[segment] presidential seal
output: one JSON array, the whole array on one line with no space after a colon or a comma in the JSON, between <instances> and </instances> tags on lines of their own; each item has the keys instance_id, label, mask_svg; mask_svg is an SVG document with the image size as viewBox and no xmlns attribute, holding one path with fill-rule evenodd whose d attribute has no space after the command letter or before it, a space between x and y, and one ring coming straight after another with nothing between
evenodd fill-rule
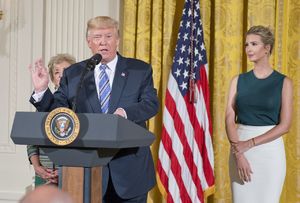
<instances>
[{"instance_id":1,"label":"presidential seal","mask_svg":"<svg viewBox=\"0 0 300 203\"><path fill-rule=\"evenodd\" d=\"M45 131L47 136L52 143L62 146L67 145L73 142L77 137L79 133L80 127L80 123L78 118L76 114L71 110L67 108L61 107L55 109L48 114L45 121Z\"/></svg>"}]
</instances>

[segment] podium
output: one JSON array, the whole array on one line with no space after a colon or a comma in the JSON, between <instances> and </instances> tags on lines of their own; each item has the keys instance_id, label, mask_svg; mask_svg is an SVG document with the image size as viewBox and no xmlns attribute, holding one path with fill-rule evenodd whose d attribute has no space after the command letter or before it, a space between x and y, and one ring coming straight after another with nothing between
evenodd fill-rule
<instances>
[{"instance_id":1,"label":"podium","mask_svg":"<svg viewBox=\"0 0 300 203\"><path fill-rule=\"evenodd\" d=\"M80 130L76 139L70 144L63 146L59 146L51 142L46 135L44 123L48 114L47 112L16 112L11 132L11 138L15 144L24 145L38 145L56 165L63 166L62 189L69 193L76 202L92 203L97 202L102 202L102 185L101 172L102 166L106 165L118 152L121 148L128 148L146 146L151 145L155 138L152 133L140 126L128 120L117 115L109 114L99 114L93 113L77 114L80 122ZM83 172L90 170L92 173Z\"/></svg>"}]
</instances>

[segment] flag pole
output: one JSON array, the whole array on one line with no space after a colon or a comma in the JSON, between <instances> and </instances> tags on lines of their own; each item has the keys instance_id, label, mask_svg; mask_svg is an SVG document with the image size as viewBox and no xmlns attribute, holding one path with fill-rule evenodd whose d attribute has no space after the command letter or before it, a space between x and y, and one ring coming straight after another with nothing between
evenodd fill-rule
<instances>
[{"instance_id":1,"label":"flag pole","mask_svg":"<svg viewBox=\"0 0 300 203\"><path fill-rule=\"evenodd\" d=\"M197 97L195 89L195 75L194 58L194 28L195 30L194 23L194 0L191 0L191 35L190 48L191 46L190 59L191 63L189 78L189 97L190 95L189 99L191 103L196 103L197 101Z\"/></svg>"}]
</instances>

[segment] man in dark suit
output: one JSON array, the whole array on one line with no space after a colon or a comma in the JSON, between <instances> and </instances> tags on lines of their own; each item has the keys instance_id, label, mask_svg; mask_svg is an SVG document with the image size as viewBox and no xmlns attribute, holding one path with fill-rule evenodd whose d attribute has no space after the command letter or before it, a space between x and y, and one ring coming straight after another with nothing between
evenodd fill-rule
<instances>
[{"instance_id":1,"label":"man in dark suit","mask_svg":"<svg viewBox=\"0 0 300 203\"><path fill-rule=\"evenodd\" d=\"M117 114L145 127L145 121L154 116L158 111L158 102L156 90L153 86L152 69L150 65L142 61L130 58L126 58L117 53L117 48L119 43L118 22L108 17L100 16L88 20L87 27L86 37L88 45L93 54L99 53L103 56L100 64L95 67L94 71L88 72L86 76L77 98L76 113L104 113ZM147 202L147 192L155 185L155 174L151 152L149 147L134 148L122 149L107 166L103 167L103 202ZM35 91L31 98L31 103L36 107L38 111L49 111L57 107L66 107L71 108L75 97L77 88L82 71L86 68L87 61L83 61L70 66L70 67L64 71L59 88L53 95L48 88L49 77L45 68L41 63L36 63L35 67L31 67L32 78ZM105 87L98 84L103 80L103 76L108 78L109 84ZM102 98L104 88L109 94ZM105 105L109 108L105 110Z\"/></svg>"}]
</instances>

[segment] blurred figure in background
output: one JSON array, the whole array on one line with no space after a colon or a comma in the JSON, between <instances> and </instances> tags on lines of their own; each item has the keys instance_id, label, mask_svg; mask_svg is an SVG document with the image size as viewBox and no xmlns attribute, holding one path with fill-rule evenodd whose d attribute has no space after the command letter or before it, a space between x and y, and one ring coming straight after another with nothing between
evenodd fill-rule
<instances>
[{"instance_id":1,"label":"blurred figure in background","mask_svg":"<svg viewBox=\"0 0 300 203\"><path fill-rule=\"evenodd\" d=\"M74 203L74 202L68 193L62 191L56 187L55 186L47 185L42 185L33 190L28 193L21 199L19 203Z\"/></svg>"}]
</instances>

